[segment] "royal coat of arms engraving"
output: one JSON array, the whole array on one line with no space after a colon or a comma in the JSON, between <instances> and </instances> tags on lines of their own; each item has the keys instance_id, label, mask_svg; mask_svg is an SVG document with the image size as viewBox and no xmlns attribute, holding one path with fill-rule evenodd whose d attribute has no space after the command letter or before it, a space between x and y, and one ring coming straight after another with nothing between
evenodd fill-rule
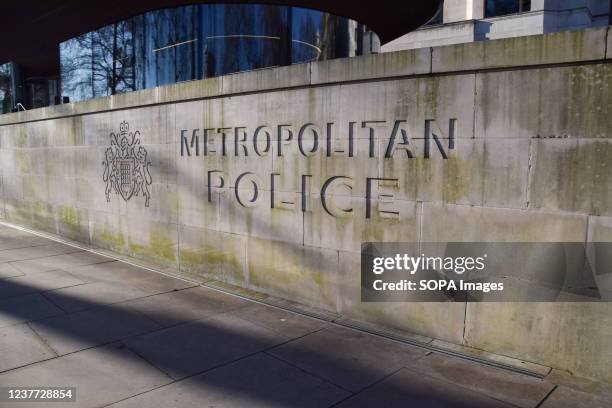
<instances>
[{"instance_id":1,"label":"royal coat of arms engraving","mask_svg":"<svg viewBox=\"0 0 612 408\"><path fill-rule=\"evenodd\" d=\"M144 147L140 145L140 131L129 132L129 123L125 121L120 124L119 133L110 132L111 146L106 149L105 154L105 160L101 163L104 167L103 180L106 184L106 188L105 193L107 202L110 202L111 193L119 194L126 202L133 196L139 196L141 193L145 200L145 207L149 207L150 197L149 187L152 183L152 178L149 169L151 162L147 161L147 151Z\"/></svg>"}]
</instances>

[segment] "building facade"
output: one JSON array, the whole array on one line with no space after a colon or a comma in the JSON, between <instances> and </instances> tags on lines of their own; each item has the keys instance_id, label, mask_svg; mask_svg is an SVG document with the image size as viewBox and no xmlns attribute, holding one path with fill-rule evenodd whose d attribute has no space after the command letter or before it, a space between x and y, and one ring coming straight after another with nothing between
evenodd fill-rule
<instances>
[{"instance_id":1,"label":"building facade","mask_svg":"<svg viewBox=\"0 0 612 408\"><path fill-rule=\"evenodd\" d=\"M610 21L610 0L446 0L434 18L420 28L390 42L382 47L382 52L445 45L477 41L542 34L568 30L607 26Z\"/></svg>"},{"instance_id":2,"label":"building facade","mask_svg":"<svg viewBox=\"0 0 612 408\"><path fill-rule=\"evenodd\" d=\"M63 41L57 46L59 57L59 75L43 76L25 76L19 63L9 62L0 65L0 114L139 90L177 82L207 78L236 72L338 58L357 56L379 51L380 43L378 36L363 24L347 18L316 10L288 6L257 4L202 4L178 6L145 12Z\"/></svg>"}]
</instances>

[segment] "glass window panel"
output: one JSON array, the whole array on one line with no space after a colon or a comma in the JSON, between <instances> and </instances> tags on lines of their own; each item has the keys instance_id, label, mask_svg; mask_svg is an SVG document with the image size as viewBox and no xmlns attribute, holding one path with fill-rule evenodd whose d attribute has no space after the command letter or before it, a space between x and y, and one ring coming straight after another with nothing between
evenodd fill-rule
<instances>
[{"instance_id":1,"label":"glass window panel","mask_svg":"<svg viewBox=\"0 0 612 408\"><path fill-rule=\"evenodd\" d=\"M203 4L151 11L62 43L60 47L62 70L62 92L73 100L78 100L147 88L189 80L249 70L331 58L353 56L374 51L375 35L364 26L348 19L317 11L283 6L248 4Z\"/></svg>"},{"instance_id":2,"label":"glass window panel","mask_svg":"<svg viewBox=\"0 0 612 408\"><path fill-rule=\"evenodd\" d=\"M60 44L60 66L61 92L63 96L68 96L73 101L89 99L94 97L93 88L93 63L92 40L92 33L88 33L78 37L68 40Z\"/></svg>"},{"instance_id":3,"label":"glass window panel","mask_svg":"<svg viewBox=\"0 0 612 408\"><path fill-rule=\"evenodd\" d=\"M504 15L511 14L521 12L525 12L530 10L530 0L487 0L486 3L485 17L491 17Z\"/></svg>"},{"instance_id":4,"label":"glass window panel","mask_svg":"<svg viewBox=\"0 0 612 408\"><path fill-rule=\"evenodd\" d=\"M287 7L256 5L203 5L202 10L202 25L204 45L206 77L287 64L288 59L288 49L286 36L287 30Z\"/></svg>"},{"instance_id":5,"label":"glass window panel","mask_svg":"<svg viewBox=\"0 0 612 408\"><path fill-rule=\"evenodd\" d=\"M117 25L111 25L92 32L92 38L93 90L93 96L98 97L111 95L115 93L116 85L114 70L116 63L114 59L114 51L116 44L116 35Z\"/></svg>"},{"instance_id":6,"label":"glass window panel","mask_svg":"<svg viewBox=\"0 0 612 408\"><path fill-rule=\"evenodd\" d=\"M114 88L112 89L113 93L122 93L136 90L136 75L134 67L135 60L134 51L134 39L135 23L133 19L129 19L118 23L114 26L114 50L113 71L114 75L113 84Z\"/></svg>"}]
</instances>

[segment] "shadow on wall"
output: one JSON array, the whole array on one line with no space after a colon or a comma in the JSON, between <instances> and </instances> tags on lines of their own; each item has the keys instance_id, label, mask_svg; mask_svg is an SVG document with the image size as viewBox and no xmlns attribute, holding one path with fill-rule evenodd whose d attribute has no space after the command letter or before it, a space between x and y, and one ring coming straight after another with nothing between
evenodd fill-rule
<instances>
[{"instance_id":1,"label":"shadow on wall","mask_svg":"<svg viewBox=\"0 0 612 408\"><path fill-rule=\"evenodd\" d=\"M475 21L474 30L474 41L478 41L489 40L489 36L491 29L492 23L484 21L477 21L479 20Z\"/></svg>"}]
</instances>

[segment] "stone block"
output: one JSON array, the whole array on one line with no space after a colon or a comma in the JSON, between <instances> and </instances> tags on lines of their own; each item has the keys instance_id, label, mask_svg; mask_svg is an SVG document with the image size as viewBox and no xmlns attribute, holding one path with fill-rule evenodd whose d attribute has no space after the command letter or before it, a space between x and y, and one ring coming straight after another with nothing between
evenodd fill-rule
<instances>
[{"instance_id":1,"label":"stone block","mask_svg":"<svg viewBox=\"0 0 612 408\"><path fill-rule=\"evenodd\" d=\"M207 229L180 225L179 230L180 239L179 254L179 268L181 273L193 279L200 281L213 279L240 286L246 285L246 245L247 237L235 234L226 233Z\"/></svg>"},{"instance_id":2,"label":"stone block","mask_svg":"<svg viewBox=\"0 0 612 408\"><path fill-rule=\"evenodd\" d=\"M405 50L394 52L386 52L378 54L371 54L358 57L335 59L311 63L311 84L317 84L343 82L348 81L373 79L430 73L431 52L429 48L420 48L422 49Z\"/></svg>"},{"instance_id":3,"label":"stone block","mask_svg":"<svg viewBox=\"0 0 612 408\"><path fill-rule=\"evenodd\" d=\"M578 214L479 207L446 204L424 203L422 221L422 242L429 242L569 242L584 242L586 235L586 216Z\"/></svg>"},{"instance_id":4,"label":"stone block","mask_svg":"<svg viewBox=\"0 0 612 408\"><path fill-rule=\"evenodd\" d=\"M95 113L110 110L112 105L111 104L111 96L104 96L106 97L101 97L79 101L76 101L68 105L59 105L62 106L72 106L73 114L84 114Z\"/></svg>"},{"instance_id":5,"label":"stone block","mask_svg":"<svg viewBox=\"0 0 612 408\"><path fill-rule=\"evenodd\" d=\"M530 207L586 213L593 215L612 215L612 140L608 139L599 140L595 139L582 140L570 139L559 140L552 139L533 141L532 165L529 191Z\"/></svg>"},{"instance_id":6,"label":"stone block","mask_svg":"<svg viewBox=\"0 0 612 408\"><path fill-rule=\"evenodd\" d=\"M482 73L476 75L475 137L496 138L609 138L612 119L608 113L612 108L612 100L609 96L612 91L612 64L595 64L589 65Z\"/></svg>"},{"instance_id":7,"label":"stone block","mask_svg":"<svg viewBox=\"0 0 612 408\"><path fill-rule=\"evenodd\" d=\"M360 251L362 242L417 242L418 236L417 203L408 201L398 200L390 202L386 199L377 199L367 200L363 198L335 196L325 197L327 210L323 209L321 195L314 195L312 201L312 210L304 213L304 244L316 247L355 252ZM368 218L368 209L370 213Z\"/></svg>"},{"instance_id":8,"label":"stone block","mask_svg":"<svg viewBox=\"0 0 612 408\"><path fill-rule=\"evenodd\" d=\"M296 244L303 244L304 240L303 214L299 208L288 209L276 208L270 208L269 191L258 190L258 197L254 203L248 203L254 196L254 190L245 189L237 189L231 188L218 195L218 218L217 227L219 231L278 241L288 242ZM237 195L241 196L241 202L238 201Z\"/></svg>"},{"instance_id":9,"label":"stone block","mask_svg":"<svg viewBox=\"0 0 612 408\"><path fill-rule=\"evenodd\" d=\"M274 69L258 69L250 71L227 75L220 78L222 91L223 95L256 91L295 87L308 85L310 81L310 64L296 64L294 65L278 67Z\"/></svg>"},{"instance_id":10,"label":"stone block","mask_svg":"<svg viewBox=\"0 0 612 408\"><path fill-rule=\"evenodd\" d=\"M110 135L111 131L115 133L119 132L119 123L112 122L112 112L104 112L80 116L81 121L82 137L84 144L89 147L99 146L102 147L109 147L111 142Z\"/></svg>"},{"instance_id":11,"label":"stone block","mask_svg":"<svg viewBox=\"0 0 612 408\"><path fill-rule=\"evenodd\" d=\"M145 213L141 212L141 214L131 214L127 219L127 241L128 255L163 266L178 267L178 229L176 224L160 221L151 220L149 216Z\"/></svg>"},{"instance_id":12,"label":"stone block","mask_svg":"<svg viewBox=\"0 0 612 408\"><path fill-rule=\"evenodd\" d=\"M454 303L448 302L442 303L405 301L407 302L361 302L361 254L356 252L339 251L339 289L340 293L338 311L344 315L354 319L426 336L458 343L463 342L463 328L465 304L458 302Z\"/></svg>"},{"instance_id":13,"label":"stone block","mask_svg":"<svg viewBox=\"0 0 612 408\"><path fill-rule=\"evenodd\" d=\"M248 237L247 244L248 282L250 288L297 302L329 310L336 310L339 284L338 278L338 251L320 248L316 248L289 243Z\"/></svg>"},{"instance_id":14,"label":"stone block","mask_svg":"<svg viewBox=\"0 0 612 408\"><path fill-rule=\"evenodd\" d=\"M203 98L220 95L221 91L221 78L206 78L208 79L201 80L187 81L169 85L161 86L158 89L157 99L159 103L176 102L181 102L186 100Z\"/></svg>"},{"instance_id":15,"label":"stone block","mask_svg":"<svg viewBox=\"0 0 612 408\"><path fill-rule=\"evenodd\" d=\"M114 109L131 108L137 106L151 105L158 102L158 88L150 88L131 92L123 93L118 93L110 96L110 108Z\"/></svg>"},{"instance_id":16,"label":"stone block","mask_svg":"<svg viewBox=\"0 0 612 408\"><path fill-rule=\"evenodd\" d=\"M174 138L167 134L167 125L169 108L164 105L159 105L134 109L113 111L110 118L110 128L102 130L106 135L107 139L104 145L110 145L110 141L109 136L111 132L120 135L120 124L125 121L128 122L129 127L128 131L128 142L133 142L129 133L134 133L133 143L138 139L142 145L153 144L163 144L173 142ZM122 139L118 137L118 143Z\"/></svg>"},{"instance_id":17,"label":"stone block","mask_svg":"<svg viewBox=\"0 0 612 408\"><path fill-rule=\"evenodd\" d=\"M611 381L612 373L609 368L612 363L610 355L607 351L612 340L612 304L604 302L600 303L582 302L578 303L570 302L546 303L531 302L527 303L469 303L467 310L465 339L466 345L488 351L529 361L533 361L553 367L562 367L577 375Z\"/></svg>"},{"instance_id":18,"label":"stone block","mask_svg":"<svg viewBox=\"0 0 612 408\"><path fill-rule=\"evenodd\" d=\"M572 30L542 35L527 36L489 41L481 41L432 48L432 73L481 69L507 67L537 65L598 60L604 59L606 45L606 27L581 30Z\"/></svg>"}]
</instances>

